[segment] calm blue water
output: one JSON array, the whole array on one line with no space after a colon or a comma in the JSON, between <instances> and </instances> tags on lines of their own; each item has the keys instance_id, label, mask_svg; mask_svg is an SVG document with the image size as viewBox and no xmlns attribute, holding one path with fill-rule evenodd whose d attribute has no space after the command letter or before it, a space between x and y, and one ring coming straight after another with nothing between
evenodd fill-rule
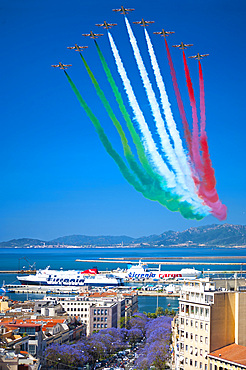
<instances>
[{"instance_id":1,"label":"calm blue water","mask_svg":"<svg viewBox=\"0 0 246 370\"><path fill-rule=\"evenodd\" d=\"M108 264L102 263L75 262L76 259L120 258L130 258L135 257L139 258L144 257L172 257L172 261L176 261L180 257L192 257L199 256L204 258L196 262L205 262L207 256L223 256L227 257L234 256L238 256L241 258L236 260L230 259L214 260L214 262L246 262L246 249L224 248L216 248L211 248L108 248L86 248L82 249L78 248L58 249L0 249L0 270L17 270L30 267L28 263L33 264L36 261L36 268L46 268L49 264L52 269L60 269L61 267L65 270L72 269L77 269L82 270L96 266L99 270L109 270L119 267L124 268L127 264L112 263ZM156 297L139 297L139 307L140 311L154 312L156 308ZM193 266L200 270L207 269L220 271L227 270L240 270L240 267L231 265L223 266L204 265L196 266L195 261ZM172 308L178 308L178 301L174 298L159 297L159 306L166 308L169 302ZM5 284L18 283L15 274L0 274L0 285L5 280ZM162 266L162 270L178 270L184 267L193 267L188 265L174 266ZM17 295L7 294L13 299L25 300L27 298L26 294L22 295ZM29 295L29 299L39 298L40 296ZM242 270L246 270L245 265ZM29 261L27 262L24 257Z\"/></svg>"}]
</instances>

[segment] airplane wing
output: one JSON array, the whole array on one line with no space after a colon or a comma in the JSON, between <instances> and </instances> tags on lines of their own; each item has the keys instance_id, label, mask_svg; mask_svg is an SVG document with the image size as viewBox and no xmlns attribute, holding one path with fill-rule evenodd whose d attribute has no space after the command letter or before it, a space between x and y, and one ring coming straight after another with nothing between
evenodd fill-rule
<instances>
[{"instance_id":1,"label":"airplane wing","mask_svg":"<svg viewBox=\"0 0 246 370\"><path fill-rule=\"evenodd\" d=\"M63 65L63 67L67 67L66 68L71 66L73 65L69 64L67 65Z\"/></svg>"},{"instance_id":2,"label":"airplane wing","mask_svg":"<svg viewBox=\"0 0 246 370\"><path fill-rule=\"evenodd\" d=\"M96 26L103 27L105 25L103 24L95 24Z\"/></svg>"},{"instance_id":3,"label":"airplane wing","mask_svg":"<svg viewBox=\"0 0 246 370\"><path fill-rule=\"evenodd\" d=\"M75 49L75 47L66 47L69 49Z\"/></svg>"},{"instance_id":4,"label":"airplane wing","mask_svg":"<svg viewBox=\"0 0 246 370\"><path fill-rule=\"evenodd\" d=\"M112 26L117 26L117 24L115 23L110 23L107 25Z\"/></svg>"},{"instance_id":5,"label":"airplane wing","mask_svg":"<svg viewBox=\"0 0 246 370\"><path fill-rule=\"evenodd\" d=\"M142 21L134 21L136 22L132 22L135 24L142 24Z\"/></svg>"},{"instance_id":6,"label":"airplane wing","mask_svg":"<svg viewBox=\"0 0 246 370\"><path fill-rule=\"evenodd\" d=\"M155 23L155 21L146 21L144 22L150 24Z\"/></svg>"},{"instance_id":7,"label":"airplane wing","mask_svg":"<svg viewBox=\"0 0 246 370\"><path fill-rule=\"evenodd\" d=\"M180 45L171 45L174 47L178 47L178 48L182 46Z\"/></svg>"},{"instance_id":8,"label":"airplane wing","mask_svg":"<svg viewBox=\"0 0 246 370\"><path fill-rule=\"evenodd\" d=\"M193 46L193 44L184 44L184 47L188 47Z\"/></svg>"},{"instance_id":9,"label":"airplane wing","mask_svg":"<svg viewBox=\"0 0 246 370\"><path fill-rule=\"evenodd\" d=\"M111 9L116 12L121 12L123 10L121 9Z\"/></svg>"},{"instance_id":10,"label":"airplane wing","mask_svg":"<svg viewBox=\"0 0 246 370\"><path fill-rule=\"evenodd\" d=\"M57 68L55 67L59 67L59 65L51 65L51 66Z\"/></svg>"},{"instance_id":11,"label":"airplane wing","mask_svg":"<svg viewBox=\"0 0 246 370\"><path fill-rule=\"evenodd\" d=\"M209 54L208 54L203 54L199 56L204 57L209 56Z\"/></svg>"},{"instance_id":12,"label":"airplane wing","mask_svg":"<svg viewBox=\"0 0 246 370\"><path fill-rule=\"evenodd\" d=\"M103 36L105 35L103 34L94 34L96 37Z\"/></svg>"},{"instance_id":13,"label":"airplane wing","mask_svg":"<svg viewBox=\"0 0 246 370\"><path fill-rule=\"evenodd\" d=\"M82 36L92 36L89 34L82 34Z\"/></svg>"},{"instance_id":14,"label":"airplane wing","mask_svg":"<svg viewBox=\"0 0 246 370\"><path fill-rule=\"evenodd\" d=\"M159 32L153 32L153 34L160 34L161 36L162 32L161 31Z\"/></svg>"},{"instance_id":15,"label":"airplane wing","mask_svg":"<svg viewBox=\"0 0 246 370\"><path fill-rule=\"evenodd\" d=\"M189 56L188 58L196 59L197 57L197 55L193 56Z\"/></svg>"}]
</instances>

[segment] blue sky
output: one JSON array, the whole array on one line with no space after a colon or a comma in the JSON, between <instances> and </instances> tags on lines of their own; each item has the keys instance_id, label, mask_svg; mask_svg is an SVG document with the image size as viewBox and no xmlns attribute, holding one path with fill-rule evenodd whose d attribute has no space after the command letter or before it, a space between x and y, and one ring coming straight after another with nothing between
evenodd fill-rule
<instances>
[{"instance_id":1,"label":"blue sky","mask_svg":"<svg viewBox=\"0 0 246 370\"><path fill-rule=\"evenodd\" d=\"M114 162L104 150L91 123L79 105L62 71L49 67L59 62L72 64L69 74L86 100L100 120L115 148L122 153L118 136L99 101L78 55L66 48L76 43L90 46L83 54L115 109L117 109L97 56L93 41L80 35L91 30L103 32L93 24L105 21L119 23L112 32L144 110L147 114L148 106L127 36L123 16L112 12L112 8L120 7L121 3L109 0L102 1L61 0L57 2L30 0L0 0L1 66L1 85L0 206L0 241L23 237L33 237L47 240L64 235L76 234L97 235L125 235L136 236L157 234L170 229L177 230L220 222L211 215L199 222L186 220L180 214L170 212L160 205L146 199L132 188L122 176ZM162 28L176 32L167 39L170 45L182 42L195 44L191 50L187 50L186 56L199 52L211 54L202 63L204 73L208 140L220 198L228 206L228 223L245 224L246 213L245 170L245 116L243 108L245 97L245 22L246 4L244 0L227 1L223 0L152 1L127 0L123 6L137 9L127 17L130 22L143 18L156 21L148 29L153 42L166 85L173 111L179 130L183 134L171 81L163 39L152 34ZM189 119L191 115L183 68L181 51L171 48L173 58L185 106ZM116 70L105 30L105 34L98 42L126 101L123 88ZM150 66L142 27L132 25L151 77ZM197 62L188 60L197 99L199 94Z\"/></svg>"}]
</instances>

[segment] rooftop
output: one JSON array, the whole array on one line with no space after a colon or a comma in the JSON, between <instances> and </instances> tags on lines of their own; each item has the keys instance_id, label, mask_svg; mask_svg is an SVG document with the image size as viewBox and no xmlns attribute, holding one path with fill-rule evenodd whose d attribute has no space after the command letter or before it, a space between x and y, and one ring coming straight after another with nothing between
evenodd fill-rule
<instances>
[{"instance_id":1,"label":"rooftop","mask_svg":"<svg viewBox=\"0 0 246 370\"><path fill-rule=\"evenodd\" d=\"M238 345L234 343L234 344L229 345L212 352L207 356L211 357L216 358L223 362L226 361L241 365L245 367L246 367L246 347L244 346Z\"/></svg>"}]
</instances>

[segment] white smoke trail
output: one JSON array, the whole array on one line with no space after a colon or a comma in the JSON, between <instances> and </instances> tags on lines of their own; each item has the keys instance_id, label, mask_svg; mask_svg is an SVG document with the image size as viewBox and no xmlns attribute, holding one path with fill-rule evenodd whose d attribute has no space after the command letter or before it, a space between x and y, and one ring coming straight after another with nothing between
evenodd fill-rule
<instances>
[{"instance_id":1,"label":"white smoke trail","mask_svg":"<svg viewBox=\"0 0 246 370\"><path fill-rule=\"evenodd\" d=\"M171 136L173 140L174 146L174 150L177 158L183 171L188 189L190 189L192 195L194 193L194 199L200 202L199 198L196 193L195 189L195 185L192 177L192 173L185 153L183 147L181 139L174 120L167 94L164 83L157 60L155 54L151 40L148 33L146 29L144 28L145 35L146 39L151 62L155 76L157 85L160 92L162 106L164 113L168 129Z\"/></svg>"},{"instance_id":2,"label":"white smoke trail","mask_svg":"<svg viewBox=\"0 0 246 370\"><path fill-rule=\"evenodd\" d=\"M125 90L127 94L130 105L132 107L135 118L139 125L139 128L143 136L143 143L146 151L152 163L158 171L159 174L162 175L167 182L167 187L170 189L176 187L175 175L167 166L158 152L156 145L153 139L150 131L146 122L131 85L131 83L128 77L117 48L114 42L112 35L108 31L108 35L113 54L116 62L117 68L123 83Z\"/></svg>"}]
</instances>

